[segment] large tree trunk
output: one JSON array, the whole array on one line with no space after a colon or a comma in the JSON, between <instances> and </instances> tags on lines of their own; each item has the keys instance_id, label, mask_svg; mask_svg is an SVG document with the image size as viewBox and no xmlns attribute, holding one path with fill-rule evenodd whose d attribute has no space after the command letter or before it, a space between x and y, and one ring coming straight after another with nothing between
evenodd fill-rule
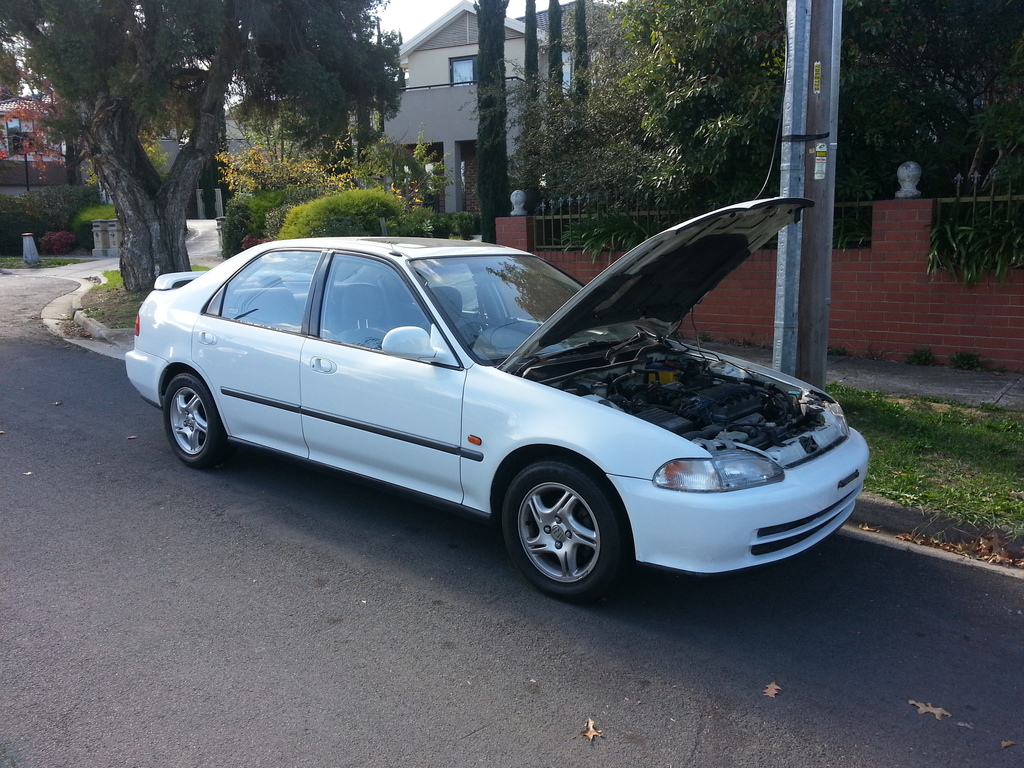
<instances>
[{"instance_id":1,"label":"large tree trunk","mask_svg":"<svg viewBox=\"0 0 1024 768\"><path fill-rule=\"evenodd\" d=\"M185 243L187 206L203 169L216 153L218 129L223 119L223 96L215 92L197 116L189 141L182 147L166 177L162 180L146 154L140 138L141 117L124 102L104 95L99 103L79 104L79 113L88 118L89 151L101 183L114 200L122 232L120 251L120 267L126 290L134 292L150 291L158 275L173 272L188 271L190 266Z\"/></svg>"}]
</instances>

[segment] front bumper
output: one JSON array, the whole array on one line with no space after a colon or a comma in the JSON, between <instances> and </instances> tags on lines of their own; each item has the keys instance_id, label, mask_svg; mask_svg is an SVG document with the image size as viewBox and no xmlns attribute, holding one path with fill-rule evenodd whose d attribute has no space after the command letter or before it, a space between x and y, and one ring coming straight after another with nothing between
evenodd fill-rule
<instances>
[{"instance_id":1,"label":"front bumper","mask_svg":"<svg viewBox=\"0 0 1024 768\"><path fill-rule=\"evenodd\" d=\"M817 459L788 470L783 482L744 490L719 493L689 493L657 488L650 480L610 476L622 499L632 526L636 557L639 562L692 573L709 574L739 570L781 560L809 549L840 527L851 515L865 479L869 452L861 434L852 429L849 438Z\"/></svg>"}]
</instances>

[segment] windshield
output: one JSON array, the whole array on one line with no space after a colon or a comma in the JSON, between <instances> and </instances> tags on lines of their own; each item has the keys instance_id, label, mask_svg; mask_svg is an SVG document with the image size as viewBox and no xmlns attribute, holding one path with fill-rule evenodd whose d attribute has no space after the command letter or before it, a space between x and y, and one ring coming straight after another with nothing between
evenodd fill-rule
<instances>
[{"instance_id":1,"label":"windshield","mask_svg":"<svg viewBox=\"0 0 1024 768\"><path fill-rule=\"evenodd\" d=\"M479 256L458 256L412 260L410 265L423 282L439 311L477 361L489 365L500 363L557 310L579 291L581 286L573 279L539 258L526 255L483 255Z\"/></svg>"}]
</instances>

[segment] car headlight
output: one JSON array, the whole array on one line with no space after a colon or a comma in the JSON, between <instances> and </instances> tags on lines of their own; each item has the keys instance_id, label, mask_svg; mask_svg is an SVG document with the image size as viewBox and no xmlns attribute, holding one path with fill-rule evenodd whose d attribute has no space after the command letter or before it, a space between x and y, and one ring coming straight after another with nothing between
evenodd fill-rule
<instances>
[{"instance_id":1,"label":"car headlight","mask_svg":"<svg viewBox=\"0 0 1024 768\"><path fill-rule=\"evenodd\" d=\"M709 458L677 459L667 462L654 474L653 481L656 486L668 489L699 493L708 493L738 490L778 482L784 478L784 470L774 461L769 458L745 451L723 451Z\"/></svg>"},{"instance_id":2,"label":"car headlight","mask_svg":"<svg viewBox=\"0 0 1024 768\"><path fill-rule=\"evenodd\" d=\"M825 409L835 417L835 421L845 438L849 436L849 427L844 413L842 408L837 401L825 403Z\"/></svg>"}]
</instances>

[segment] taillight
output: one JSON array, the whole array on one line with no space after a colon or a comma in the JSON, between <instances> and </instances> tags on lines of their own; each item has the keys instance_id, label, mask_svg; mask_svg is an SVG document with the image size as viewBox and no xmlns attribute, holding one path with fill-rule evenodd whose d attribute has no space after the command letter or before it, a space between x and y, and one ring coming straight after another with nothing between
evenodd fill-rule
<instances>
[{"instance_id":1,"label":"taillight","mask_svg":"<svg viewBox=\"0 0 1024 768\"><path fill-rule=\"evenodd\" d=\"M137 338L140 333L140 315L136 314L134 334Z\"/></svg>"}]
</instances>

